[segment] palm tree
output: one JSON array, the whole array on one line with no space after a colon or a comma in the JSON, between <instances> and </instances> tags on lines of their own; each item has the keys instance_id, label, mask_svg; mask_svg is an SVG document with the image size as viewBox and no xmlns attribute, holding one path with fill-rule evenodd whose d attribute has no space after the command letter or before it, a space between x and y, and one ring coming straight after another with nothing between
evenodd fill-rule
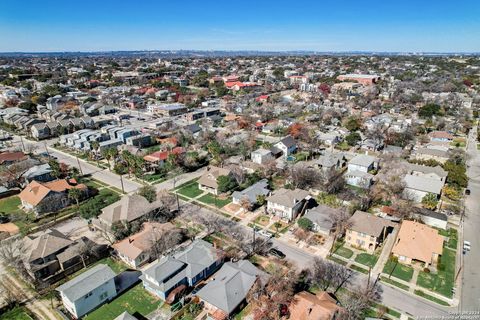
<instances>
[{"instance_id":1,"label":"palm tree","mask_svg":"<svg viewBox=\"0 0 480 320\"><path fill-rule=\"evenodd\" d=\"M99 142L95 140L96 141L92 141L91 144L92 149L95 151L95 156L97 163L98 166L98 154L99 146Z\"/></svg>"}]
</instances>

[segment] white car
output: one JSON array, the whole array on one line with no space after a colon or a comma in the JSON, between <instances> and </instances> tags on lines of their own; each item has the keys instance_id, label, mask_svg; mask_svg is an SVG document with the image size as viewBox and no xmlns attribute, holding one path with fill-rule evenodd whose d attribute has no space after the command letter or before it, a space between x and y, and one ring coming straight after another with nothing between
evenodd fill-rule
<instances>
[{"instance_id":1,"label":"white car","mask_svg":"<svg viewBox=\"0 0 480 320\"><path fill-rule=\"evenodd\" d=\"M463 244L463 248L466 250L470 251L471 247L471 243L470 242L465 240Z\"/></svg>"}]
</instances>

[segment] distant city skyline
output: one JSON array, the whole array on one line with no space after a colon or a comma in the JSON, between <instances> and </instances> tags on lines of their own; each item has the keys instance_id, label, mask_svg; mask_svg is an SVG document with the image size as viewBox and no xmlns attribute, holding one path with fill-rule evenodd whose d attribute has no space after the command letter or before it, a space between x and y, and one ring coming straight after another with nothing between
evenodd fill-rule
<instances>
[{"instance_id":1,"label":"distant city skyline","mask_svg":"<svg viewBox=\"0 0 480 320\"><path fill-rule=\"evenodd\" d=\"M76 3L49 0L41 1L27 0L23 1L3 0L0 7L0 52L110 51L149 50L195 50L322 51L435 52L480 52L480 2L472 0L461 1L461 5L452 1L439 0L389 2L377 0L361 3L348 0L340 2L305 1L296 3L281 0L269 1L220 2L211 0L202 1L162 2L142 0L132 1L97 1L87 0Z\"/></svg>"}]
</instances>

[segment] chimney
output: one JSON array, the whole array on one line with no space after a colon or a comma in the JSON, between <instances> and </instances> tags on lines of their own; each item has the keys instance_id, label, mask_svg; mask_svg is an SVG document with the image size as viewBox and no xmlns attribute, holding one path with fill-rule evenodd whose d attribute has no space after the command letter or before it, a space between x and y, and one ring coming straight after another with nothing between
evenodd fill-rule
<instances>
[{"instance_id":1,"label":"chimney","mask_svg":"<svg viewBox=\"0 0 480 320\"><path fill-rule=\"evenodd\" d=\"M314 309L310 307L308 310L308 315L310 315L313 310Z\"/></svg>"},{"instance_id":2,"label":"chimney","mask_svg":"<svg viewBox=\"0 0 480 320\"><path fill-rule=\"evenodd\" d=\"M134 240L130 238L128 239L129 243L132 243L133 241Z\"/></svg>"}]
</instances>

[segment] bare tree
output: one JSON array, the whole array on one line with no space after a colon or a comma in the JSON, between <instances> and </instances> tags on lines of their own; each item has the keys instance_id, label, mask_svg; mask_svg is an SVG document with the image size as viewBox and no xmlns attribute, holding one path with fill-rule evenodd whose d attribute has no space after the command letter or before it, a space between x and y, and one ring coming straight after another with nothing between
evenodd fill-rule
<instances>
[{"instance_id":1,"label":"bare tree","mask_svg":"<svg viewBox=\"0 0 480 320\"><path fill-rule=\"evenodd\" d=\"M151 245L151 251L150 256L154 259L158 258L170 249L175 247L181 242L183 238L183 234L181 230L177 229L172 229L168 230L154 230L151 235L150 241Z\"/></svg>"},{"instance_id":2,"label":"bare tree","mask_svg":"<svg viewBox=\"0 0 480 320\"><path fill-rule=\"evenodd\" d=\"M320 183L321 177L318 171L314 168L308 167L303 164L295 164L290 170L290 176L293 186L297 188L306 189L316 186Z\"/></svg>"},{"instance_id":3,"label":"bare tree","mask_svg":"<svg viewBox=\"0 0 480 320\"><path fill-rule=\"evenodd\" d=\"M14 237L0 241L0 262L17 270L23 275L21 276L26 276L26 271L25 266L23 262L25 257L25 253L27 249L25 242L22 238L18 237Z\"/></svg>"},{"instance_id":4,"label":"bare tree","mask_svg":"<svg viewBox=\"0 0 480 320\"><path fill-rule=\"evenodd\" d=\"M245 212L246 212L252 209L253 205L252 204L247 196L245 196L240 199L240 205L244 211Z\"/></svg>"},{"instance_id":5,"label":"bare tree","mask_svg":"<svg viewBox=\"0 0 480 320\"><path fill-rule=\"evenodd\" d=\"M335 244L339 237L341 237L351 225L350 216L347 211L348 210L342 209L340 210L335 210L329 217L330 221L332 222L333 232L334 237L331 248L330 249L330 255L332 254Z\"/></svg>"},{"instance_id":6,"label":"bare tree","mask_svg":"<svg viewBox=\"0 0 480 320\"><path fill-rule=\"evenodd\" d=\"M342 318L349 320L363 319L362 315L364 311L368 309L375 303L381 300L382 289L381 288L376 281L372 283L363 283L351 289L346 297L342 302L345 312L342 316Z\"/></svg>"},{"instance_id":7,"label":"bare tree","mask_svg":"<svg viewBox=\"0 0 480 320\"><path fill-rule=\"evenodd\" d=\"M373 200L379 201L382 200L387 200L400 198L403 191L405 187L405 182L404 178L407 172L407 168L403 162L396 160L389 160L383 162L382 168L376 176L376 183L372 188L370 193Z\"/></svg>"},{"instance_id":8,"label":"bare tree","mask_svg":"<svg viewBox=\"0 0 480 320\"><path fill-rule=\"evenodd\" d=\"M329 262L319 258L315 258L313 264L309 270L310 281L325 291L331 289L335 293L341 288L349 284L353 275L352 271L344 266L336 263Z\"/></svg>"}]
</instances>

